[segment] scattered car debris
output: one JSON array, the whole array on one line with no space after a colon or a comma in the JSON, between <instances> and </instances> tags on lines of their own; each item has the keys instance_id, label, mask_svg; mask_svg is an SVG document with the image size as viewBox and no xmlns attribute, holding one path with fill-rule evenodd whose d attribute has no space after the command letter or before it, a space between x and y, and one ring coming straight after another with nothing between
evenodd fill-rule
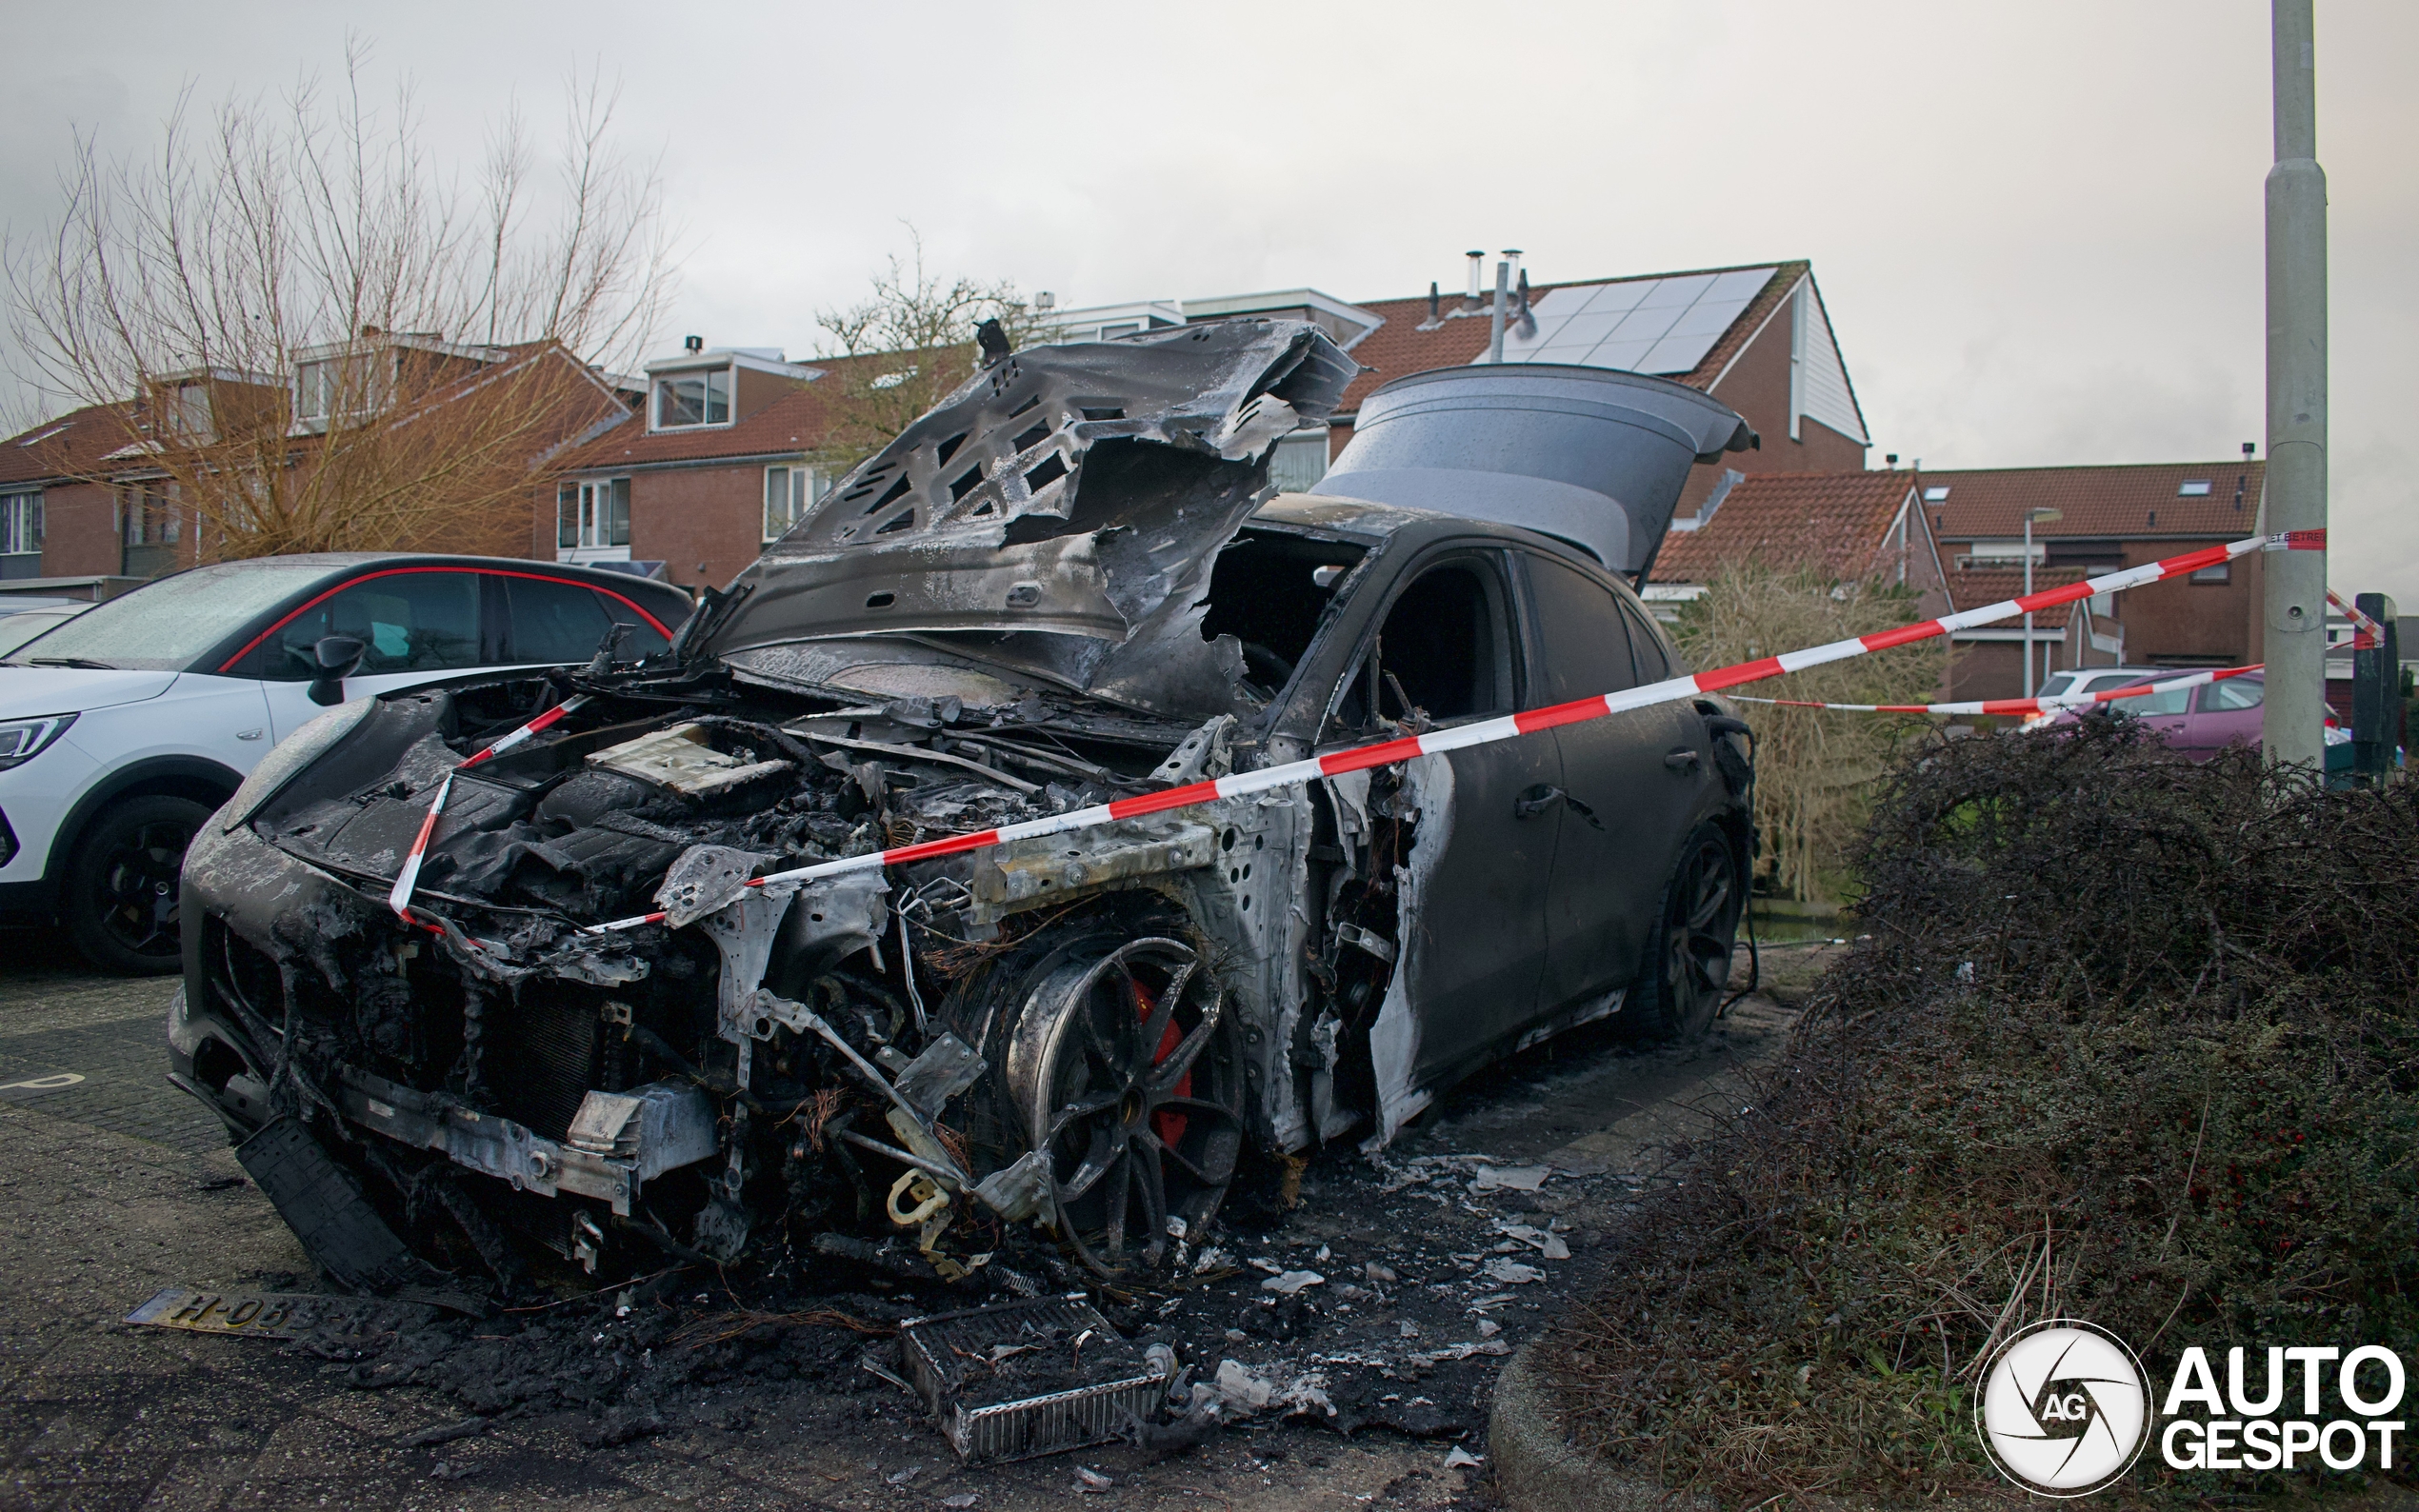
<instances>
[{"instance_id":1,"label":"scattered car debris","mask_svg":"<svg viewBox=\"0 0 2419 1512\"><path fill-rule=\"evenodd\" d=\"M905 1366L953 1450L968 1463L994 1462L1063 1452L1117 1438L1124 1422L1152 1416L1168 1383L1167 1360L1152 1359L1124 1338L1078 1293L1067 1298L1022 1301L910 1320L899 1328Z\"/></svg>"},{"instance_id":2,"label":"scattered car debris","mask_svg":"<svg viewBox=\"0 0 2419 1512\"><path fill-rule=\"evenodd\" d=\"M1484 1464L1484 1458L1472 1454L1457 1445L1449 1449L1446 1457L1445 1465L1448 1469L1478 1467Z\"/></svg>"}]
</instances>

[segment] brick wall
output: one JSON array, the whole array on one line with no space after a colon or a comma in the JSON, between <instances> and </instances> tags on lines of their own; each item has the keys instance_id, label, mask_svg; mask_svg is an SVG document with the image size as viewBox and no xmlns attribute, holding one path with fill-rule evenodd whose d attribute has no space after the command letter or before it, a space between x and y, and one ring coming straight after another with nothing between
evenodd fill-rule
<instances>
[{"instance_id":1,"label":"brick wall","mask_svg":"<svg viewBox=\"0 0 2419 1512\"><path fill-rule=\"evenodd\" d=\"M45 532L42 571L45 576L115 575L122 570L122 552L111 490L107 485L90 483L51 486L44 489Z\"/></svg>"},{"instance_id":2,"label":"brick wall","mask_svg":"<svg viewBox=\"0 0 2419 1512\"><path fill-rule=\"evenodd\" d=\"M764 465L750 464L722 468L691 468L654 472L633 471L631 488L631 554L636 559L664 559L668 580L685 587L724 585L759 556L762 547Z\"/></svg>"}]
</instances>

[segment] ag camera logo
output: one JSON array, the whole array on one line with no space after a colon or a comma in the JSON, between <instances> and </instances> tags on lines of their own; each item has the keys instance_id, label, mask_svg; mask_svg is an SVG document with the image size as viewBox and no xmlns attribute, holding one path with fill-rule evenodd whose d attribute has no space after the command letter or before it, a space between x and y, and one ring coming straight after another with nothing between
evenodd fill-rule
<instances>
[{"instance_id":1,"label":"ag camera logo","mask_svg":"<svg viewBox=\"0 0 2419 1512\"><path fill-rule=\"evenodd\" d=\"M2078 1497L2102 1489L2122 1476L2140 1455L2149 1437L2153 1406L2144 1369L2129 1347L2108 1331L2076 1320L2059 1319L2032 1324L2000 1345L1986 1372L1984 1389L1977 1405L1977 1428L1995 1467L2020 1488L2047 1497Z\"/></svg>"}]
</instances>

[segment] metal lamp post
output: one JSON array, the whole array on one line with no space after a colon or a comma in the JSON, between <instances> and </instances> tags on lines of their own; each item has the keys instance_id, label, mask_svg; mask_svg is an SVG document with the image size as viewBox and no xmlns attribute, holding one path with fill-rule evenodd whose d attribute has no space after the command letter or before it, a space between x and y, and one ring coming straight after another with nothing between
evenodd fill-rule
<instances>
[{"instance_id":1,"label":"metal lamp post","mask_svg":"<svg viewBox=\"0 0 2419 1512\"><path fill-rule=\"evenodd\" d=\"M2062 510L2050 507L2029 508L2024 515L2024 594L2029 597L2033 591L2033 525L2054 523L2063 520ZM2024 661L2023 696L2029 698L2035 692L2033 627L2033 615L2029 611L2024 615L2022 650Z\"/></svg>"},{"instance_id":2,"label":"metal lamp post","mask_svg":"<svg viewBox=\"0 0 2419 1512\"><path fill-rule=\"evenodd\" d=\"M2316 159L2312 0L2272 0L2273 165L2266 181L2268 452L2262 528L2268 532L2324 531L2328 523L2328 329L2326 177ZM2268 761L2319 774L2324 765L2326 553L2290 550L2267 558L2264 574L2264 662L2263 750Z\"/></svg>"}]
</instances>

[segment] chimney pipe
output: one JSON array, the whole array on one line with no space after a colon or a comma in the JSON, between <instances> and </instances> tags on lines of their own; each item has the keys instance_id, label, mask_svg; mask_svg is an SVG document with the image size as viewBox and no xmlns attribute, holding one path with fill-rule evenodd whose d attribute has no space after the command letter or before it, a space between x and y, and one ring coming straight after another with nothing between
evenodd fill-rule
<instances>
[{"instance_id":1,"label":"chimney pipe","mask_svg":"<svg viewBox=\"0 0 2419 1512\"><path fill-rule=\"evenodd\" d=\"M1473 249L1466 253L1468 260L1468 288L1466 298L1468 307L1474 308L1478 306L1481 293L1482 266L1484 255L1483 250Z\"/></svg>"},{"instance_id":2,"label":"chimney pipe","mask_svg":"<svg viewBox=\"0 0 2419 1512\"><path fill-rule=\"evenodd\" d=\"M684 337L684 349L690 353L700 353L704 348L703 338L699 335L692 334Z\"/></svg>"}]
</instances>

